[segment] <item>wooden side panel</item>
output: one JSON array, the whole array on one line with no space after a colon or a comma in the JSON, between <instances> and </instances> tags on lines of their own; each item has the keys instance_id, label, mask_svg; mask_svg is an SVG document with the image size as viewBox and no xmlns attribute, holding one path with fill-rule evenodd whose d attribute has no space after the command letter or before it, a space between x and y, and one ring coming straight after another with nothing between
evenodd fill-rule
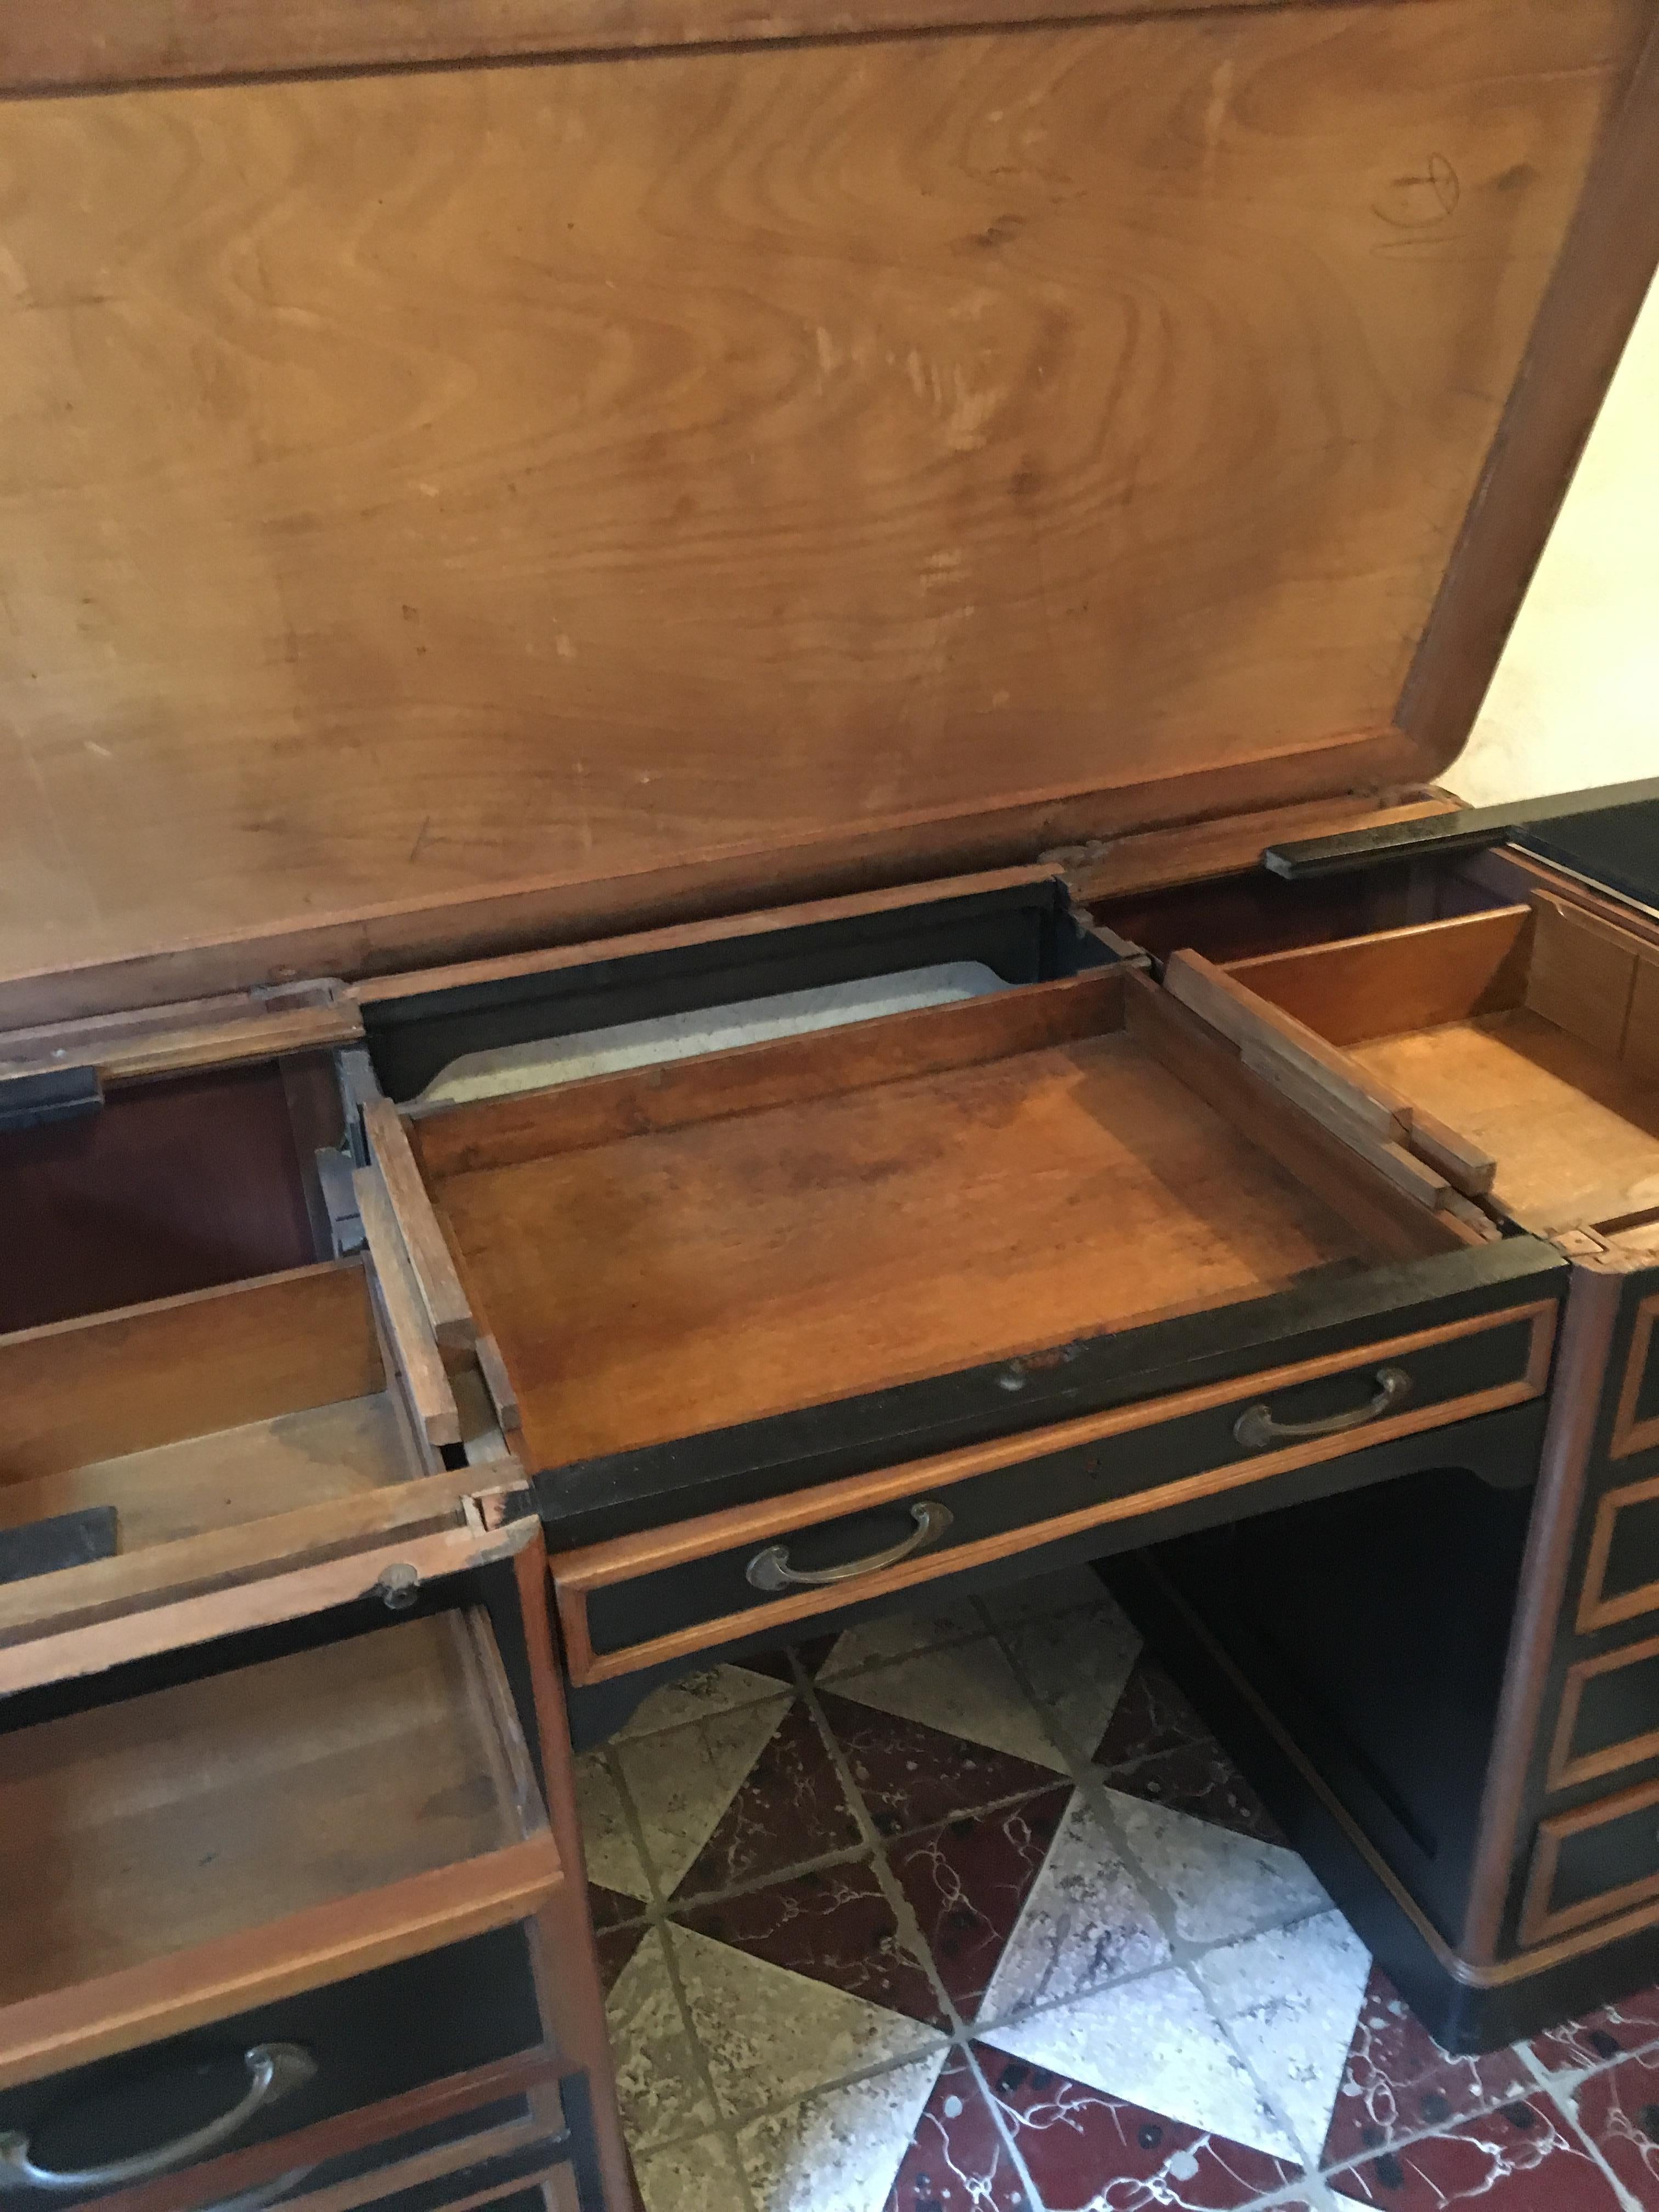
<instances>
[{"instance_id":1,"label":"wooden side panel","mask_svg":"<svg viewBox=\"0 0 1659 2212\"><path fill-rule=\"evenodd\" d=\"M198 1293L81 1322L56 1325L0 1339L0 1483L39 1478L92 1461L379 1390L385 1379L363 1268L356 1261L304 1268L226 1290Z\"/></svg>"},{"instance_id":2,"label":"wooden side panel","mask_svg":"<svg viewBox=\"0 0 1659 2212\"><path fill-rule=\"evenodd\" d=\"M1085 24L468 70L141 91L11 104L0 143L6 260L0 295L0 592L9 633L0 677L0 979L330 921L397 934L395 914L517 882L567 890L575 908L727 900L764 860L777 890L869 866L995 864L1059 842L1411 781L1449 759L1462 731L1420 744L1390 733L1395 702L1600 141L1651 17L1647 0L1367 0L1340 7L1156 9Z\"/></svg>"},{"instance_id":3,"label":"wooden side panel","mask_svg":"<svg viewBox=\"0 0 1659 2212\"><path fill-rule=\"evenodd\" d=\"M1240 981L1340 1046L1469 1019L1518 1007L1525 995L1534 920L1531 908L1516 907L1241 960L1228 969Z\"/></svg>"}]
</instances>

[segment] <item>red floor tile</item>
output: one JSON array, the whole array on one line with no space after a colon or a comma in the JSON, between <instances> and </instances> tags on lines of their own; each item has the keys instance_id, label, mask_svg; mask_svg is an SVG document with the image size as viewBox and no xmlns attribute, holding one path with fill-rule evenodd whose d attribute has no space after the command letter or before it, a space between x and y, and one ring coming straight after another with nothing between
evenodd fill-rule
<instances>
[{"instance_id":1,"label":"red floor tile","mask_svg":"<svg viewBox=\"0 0 1659 2212\"><path fill-rule=\"evenodd\" d=\"M919 1723L902 1719L823 1691L819 1700L878 1832L890 1838L1052 1786L1056 1778L1052 1770Z\"/></svg>"},{"instance_id":2,"label":"red floor tile","mask_svg":"<svg viewBox=\"0 0 1659 2212\"><path fill-rule=\"evenodd\" d=\"M975 2045L986 2079L1042 2203L1052 2212L1142 2212L1142 2208L1168 2208L1168 2212L1238 2212L1299 2178L1300 2168L1257 2150L1151 2112L1097 2090L1028 2064L986 2045Z\"/></svg>"},{"instance_id":3,"label":"red floor tile","mask_svg":"<svg viewBox=\"0 0 1659 2212\"><path fill-rule=\"evenodd\" d=\"M925 1967L904 1944L895 1912L868 1860L817 1870L699 1907L678 1911L675 1917L687 1928L848 1993L939 2027L948 2024Z\"/></svg>"},{"instance_id":4,"label":"red floor tile","mask_svg":"<svg viewBox=\"0 0 1659 2212\"><path fill-rule=\"evenodd\" d=\"M1576 2115L1582 2128L1639 2206L1659 2207L1659 2048L1595 2074L1581 2085L1575 2097Z\"/></svg>"},{"instance_id":5,"label":"red floor tile","mask_svg":"<svg viewBox=\"0 0 1659 2212\"><path fill-rule=\"evenodd\" d=\"M1042 1867L1074 1790L1070 1783L1000 1809L968 1815L920 1832L890 1846L888 1861L915 1913L939 1975L957 2008L966 2018L973 2018Z\"/></svg>"},{"instance_id":6,"label":"red floor tile","mask_svg":"<svg viewBox=\"0 0 1659 2212\"><path fill-rule=\"evenodd\" d=\"M602 1987L608 1996L647 1932L643 1923L628 1928L614 1928L598 1932L596 1938Z\"/></svg>"},{"instance_id":7,"label":"red floor tile","mask_svg":"<svg viewBox=\"0 0 1659 2212\"><path fill-rule=\"evenodd\" d=\"M1322 2157L1326 2166L1343 2163L1387 2148L1401 2137L1445 2128L1498 2104L1524 2096L1534 2081L1522 2058L1509 2049L1480 2057L1448 2057L1403 2002L1385 1974L1373 1966L1335 2103Z\"/></svg>"},{"instance_id":8,"label":"red floor tile","mask_svg":"<svg viewBox=\"0 0 1659 2212\"><path fill-rule=\"evenodd\" d=\"M960 2051L952 2053L939 2077L895 2180L884 2212L1031 2212L1030 2204L969 2062Z\"/></svg>"},{"instance_id":9,"label":"red floor tile","mask_svg":"<svg viewBox=\"0 0 1659 2212\"><path fill-rule=\"evenodd\" d=\"M1479 2212L1623 2212L1618 2196L1583 2141L1568 2129L1547 2097L1538 2094L1447 2132L1405 2146L1328 2177L1337 2196L1390 2212L1449 2212L1455 2207L1479 2208Z\"/></svg>"},{"instance_id":10,"label":"red floor tile","mask_svg":"<svg viewBox=\"0 0 1659 2212\"><path fill-rule=\"evenodd\" d=\"M586 1886L592 1926L598 1930L610 1929L626 1922L641 1919L648 1908L640 1899L612 1890L590 1881Z\"/></svg>"},{"instance_id":11,"label":"red floor tile","mask_svg":"<svg viewBox=\"0 0 1659 2212\"><path fill-rule=\"evenodd\" d=\"M1286 1840L1271 1814L1170 1677L1149 1653L1138 1659L1094 1757L1111 1787L1126 1793L1200 1818L1260 1840L1282 1844Z\"/></svg>"},{"instance_id":12,"label":"red floor tile","mask_svg":"<svg viewBox=\"0 0 1659 2212\"><path fill-rule=\"evenodd\" d=\"M1643 1991L1534 2039L1530 2048L1547 2070L1553 2072L1601 2067L1620 2057L1659 2043L1659 1987Z\"/></svg>"},{"instance_id":13,"label":"red floor tile","mask_svg":"<svg viewBox=\"0 0 1659 2212\"><path fill-rule=\"evenodd\" d=\"M682 1900L735 1886L804 1862L855 1846L862 1838L836 1770L811 1715L797 1702L780 1723L675 1893Z\"/></svg>"}]
</instances>

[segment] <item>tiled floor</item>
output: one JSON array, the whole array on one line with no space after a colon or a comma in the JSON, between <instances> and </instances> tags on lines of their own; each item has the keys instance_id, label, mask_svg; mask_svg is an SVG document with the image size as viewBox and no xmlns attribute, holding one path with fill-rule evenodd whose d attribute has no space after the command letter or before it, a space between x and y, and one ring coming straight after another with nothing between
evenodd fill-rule
<instances>
[{"instance_id":1,"label":"tiled floor","mask_svg":"<svg viewBox=\"0 0 1659 2212\"><path fill-rule=\"evenodd\" d=\"M1659 1993L1514 2051L1455 2062L1436 2050L1091 1574L1080 1571L940 1616L889 1621L688 1680L657 1693L617 1741L582 1761L586 1833L626 2118L648 2212L1351 2212L1355 2204L1403 2212L1659 2212Z\"/></svg>"}]
</instances>

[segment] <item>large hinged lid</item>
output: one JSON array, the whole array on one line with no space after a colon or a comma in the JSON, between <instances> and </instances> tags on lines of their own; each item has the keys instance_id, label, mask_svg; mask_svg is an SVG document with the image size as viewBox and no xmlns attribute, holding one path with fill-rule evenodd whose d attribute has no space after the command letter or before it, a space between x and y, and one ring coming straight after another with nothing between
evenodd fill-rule
<instances>
[{"instance_id":1,"label":"large hinged lid","mask_svg":"<svg viewBox=\"0 0 1659 2212\"><path fill-rule=\"evenodd\" d=\"M181 12L161 0L12 0L1 35L0 447L0 1000L13 1021L479 948L1024 857L1054 844L1432 778L1456 753L1659 252L1659 81L1653 0L1403 0L1126 10L946 0L755 17L730 1L234 1Z\"/></svg>"}]
</instances>

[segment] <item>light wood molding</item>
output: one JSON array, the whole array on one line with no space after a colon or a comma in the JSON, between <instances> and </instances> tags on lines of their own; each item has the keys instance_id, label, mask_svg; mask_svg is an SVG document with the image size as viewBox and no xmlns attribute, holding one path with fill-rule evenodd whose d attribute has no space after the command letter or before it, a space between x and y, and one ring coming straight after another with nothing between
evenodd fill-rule
<instances>
[{"instance_id":1,"label":"light wood molding","mask_svg":"<svg viewBox=\"0 0 1659 2212\"><path fill-rule=\"evenodd\" d=\"M1519 1923L1519 1942L1527 1948L1544 1944L1589 1923L1610 1918L1622 1910L1659 1898L1659 1870L1566 1906L1553 1907L1550 1903L1564 1847L1571 1837L1650 1808L1659 1812L1659 1782L1654 1782L1541 1820Z\"/></svg>"},{"instance_id":2,"label":"light wood molding","mask_svg":"<svg viewBox=\"0 0 1659 2212\"><path fill-rule=\"evenodd\" d=\"M356 1170L351 1179L400 1376L428 1440L434 1446L460 1442L462 1432L460 1416L410 1254L380 1170L373 1168Z\"/></svg>"},{"instance_id":3,"label":"light wood molding","mask_svg":"<svg viewBox=\"0 0 1659 2212\"><path fill-rule=\"evenodd\" d=\"M1604 1586L1619 1515L1628 1508L1659 1499L1659 1476L1606 1492L1598 1503L1577 1612L1577 1628L1580 1635L1587 1635L1659 1609L1659 1578L1626 1591L1608 1595Z\"/></svg>"},{"instance_id":4,"label":"light wood molding","mask_svg":"<svg viewBox=\"0 0 1659 2212\"><path fill-rule=\"evenodd\" d=\"M1586 1686L1592 1679L1659 1657L1659 1637L1597 1657L1575 1662L1567 1671L1547 1771L1546 1788L1551 1793L1572 1788L1659 1755L1659 1725L1598 1751L1574 1755L1572 1748Z\"/></svg>"},{"instance_id":5,"label":"light wood molding","mask_svg":"<svg viewBox=\"0 0 1659 2212\"><path fill-rule=\"evenodd\" d=\"M376 1097L363 1105L362 1118L373 1162L380 1170L386 1195L433 1334L440 1348L453 1350L471 1347L477 1336L477 1324L452 1255L417 1166L402 1118L391 1101Z\"/></svg>"},{"instance_id":6,"label":"light wood molding","mask_svg":"<svg viewBox=\"0 0 1659 2212\"><path fill-rule=\"evenodd\" d=\"M1659 1324L1659 1291L1638 1304L1609 1451L1611 1458L1623 1458L1659 1444L1659 1413L1644 1419L1638 1419L1638 1409L1649 1367L1653 1359L1656 1326Z\"/></svg>"},{"instance_id":7,"label":"light wood molding","mask_svg":"<svg viewBox=\"0 0 1659 2212\"><path fill-rule=\"evenodd\" d=\"M1557 1310L1550 1301L1421 1332L1365 1347L962 1449L887 1470L552 1557L551 1568L570 1680L580 1686L601 1682L769 1627L784 1626L837 1607L929 1582L1119 1521L1132 1519L1538 1397L1547 1386ZM973 1477L1352 1370L1358 1374L1426 1347L1519 1322L1531 1323L1531 1345L1524 1378L1407 1411L1360 1430L1222 1464L1198 1474L912 1559L851 1584L802 1592L612 1652L595 1653L587 1628L586 1603L590 1592L903 1499L922 1498Z\"/></svg>"},{"instance_id":8,"label":"light wood molding","mask_svg":"<svg viewBox=\"0 0 1659 2212\"><path fill-rule=\"evenodd\" d=\"M243 998L160 1009L154 1015L125 1015L83 1024L65 1024L0 1035L0 1083L71 1066L92 1066L106 1085L337 1047L361 1040L363 1024L356 1007L347 1000L276 1007Z\"/></svg>"}]
</instances>

